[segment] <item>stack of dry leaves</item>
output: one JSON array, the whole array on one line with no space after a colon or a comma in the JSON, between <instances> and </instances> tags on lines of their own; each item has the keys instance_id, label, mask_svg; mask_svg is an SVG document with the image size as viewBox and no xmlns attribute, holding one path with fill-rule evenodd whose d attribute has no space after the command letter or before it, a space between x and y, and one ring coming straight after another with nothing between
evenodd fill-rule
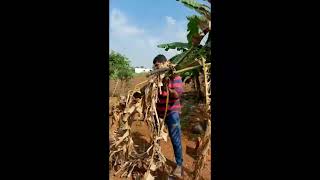
<instances>
[{"instance_id":1,"label":"stack of dry leaves","mask_svg":"<svg viewBox=\"0 0 320 180\"><path fill-rule=\"evenodd\" d=\"M122 100L118 106L114 106L110 114L112 118L112 125L116 125L118 128L109 134L110 144L109 165L115 171L114 175L122 174L119 176L129 178L133 176L134 179L142 177L149 180L154 179L152 173L161 167L167 170L165 156L161 153L160 140L167 141L168 134L165 128L164 119L158 117L156 109L156 103L158 100L158 92L161 91L162 81L163 75L157 75L150 78L149 82L140 90L130 91L126 99L122 98ZM138 153L132 138L131 123L136 120L141 120L145 121L149 128L150 132L152 132L151 140L151 144L144 153ZM144 169L143 175L139 169Z\"/></svg>"},{"instance_id":2,"label":"stack of dry leaves","mask_svg":"<svg viewBox=\"0 0 320 180\"><path fill-rule=\"evenodd\" d=\"M115 176L120 175L121 178L128 178L150 180L154 179L156 171L161 168L168 172L168 167L166 164L166 159L161 151L160 142L163 139L166 143L168 135L165 124L164 119L158 117L156 109L156 104L158 100L158 95L163 85L162 80L165 76L164 71L156 74L151 75L145 86L139 90L129 91L127 97L121 97L120 101L117 106L113 106L109 114L111 118L111 126L117 126L114 131L109 133L110 148L109 161L109 167L113 169ZM150 146L146 148L146 152L138 152L137 145L134 144L131 126L133 121L138 121L136 120L144 121L152 134ZM198 158L195 162L194 179L198 179L206 161L206 157L209 151L211 142L211 120L210 113L208 113L206 132L202 139L198 149ZM210 83L206 83L210 86L205 88L211 92Z\"/></svg>"}]
</instances>

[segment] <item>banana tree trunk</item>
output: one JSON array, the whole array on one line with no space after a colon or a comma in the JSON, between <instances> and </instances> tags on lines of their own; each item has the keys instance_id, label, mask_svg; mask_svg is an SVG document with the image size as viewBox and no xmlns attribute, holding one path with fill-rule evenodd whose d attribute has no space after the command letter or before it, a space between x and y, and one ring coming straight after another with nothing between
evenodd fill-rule
<instances>
[{"instance_id":1,"label":"banana tree trunk","mask_svg":"<svg viewBox=\"0 0 320 180\"><path fill-rule=\"evenodd\" d=\"M198 87L197 86L196 80L196 76L193 76L192 79L195 91L197 91Z\"/></svg>"},{"instance_id":2,"label":"banana tree trunk","mask_svg":"<svg viewBox=\"0 0 320 180\"><path fill-rule=\"evenodd\" d=\"M199 100L201 97L201 86L199 78L199 74L195 76L195 83L197 87L196 92L197 90L197 96Z\"/></svg>"},{"instance_id":3,"label":"banana tree trunk","mask_svg":"<svg viewBox=\"0 0 320 180\"><path fill-rule=\"evenodd\" d=\"M204 92L206 107L207 111L210 107L209 108L210 103L209 94L208 89L209 91L208 76L209 76L208 69L205 63L205 59L202 57L203 70L204 74Z\"/></svg>"}]
</instances>

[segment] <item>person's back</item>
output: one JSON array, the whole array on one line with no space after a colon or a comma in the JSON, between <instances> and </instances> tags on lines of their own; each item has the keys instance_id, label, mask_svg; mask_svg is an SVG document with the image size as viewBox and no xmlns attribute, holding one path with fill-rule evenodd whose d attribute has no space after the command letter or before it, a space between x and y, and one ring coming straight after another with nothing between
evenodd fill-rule
<instances>
[{"instance_id":1,"label":"person's back","mask_svg":"<svg viewBox=\"0 0 320 180\"><path fill-rule=\"evenodd\" d=\"M181 108L181 103L180 99L183 92L183 83L181 77L177 75L175 75L169 78L164 78L163 85L161 93L159 91L159 101L157 104L157 112L159 117L164 118L166 123L168 127L169 133L173 147L177 166L173 173L173 174L181 178L182 174L182 167L183 159L182 155L181 132L180 120ZM156 68L157 69L166 67L167 61L164 55L159 55L154 58L153 63ZM167 105L167 98L169 95L169 100Z\"/></svg>"}]
</instances>

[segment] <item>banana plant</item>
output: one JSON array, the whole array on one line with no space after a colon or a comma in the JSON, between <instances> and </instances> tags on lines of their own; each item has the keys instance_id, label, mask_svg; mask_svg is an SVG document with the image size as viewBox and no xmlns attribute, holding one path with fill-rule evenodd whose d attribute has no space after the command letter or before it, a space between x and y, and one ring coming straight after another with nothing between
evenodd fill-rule
<instances>
[{"instance_id":1,"label":"banana plant","mask_svg":"<svg viewBox=\"0 0 320 180\"><path fill-rule=\"evenodd\" d=\"M202 56L209 62L211 58L210 57L211 38L210 34L211 28L211 8L204 4L199 3L194 0L177 0L187 7L196 11L200 15L193 15L187 17L188 21L187 28L188 33L187 36L188 43L182 42L175 42L166 44L162 44L158 45L159 48L163 48L167 51L171 49L175 49L182 52L169 60L177 66L174 67L178 70L186 68L195 65L200 64L197 62ZM209 37L204 46L199 44L208 33L208 37ZM183 80L186 76L184 74L190 76L187 72L182 75ZM190 74L195 74L194 72ZM211 3L210 1L207 2Z\"/></svg>"},{"instance_id":2,"label":"banana plant","mask_svg":"<svg viewBox=\"0 0 320 180\"><path fill-rule=\"evenodd\" d=\"M170 49L176 49L181 52L181 53L171 58L170 60L175 66L178 71L184 69L190 69L188 71L184 71L181 75L184 80L190 78L192 78L194 82L196 91L198 92L198 98L204 97L206 104L207 111L211 111L210 107L211 99L211 82L210 76L211 70L211 35L211 8L204 4L199 3L194 0L177 0L187 7L196 11L199 14L186 17L188 21L187 28L187 37L188 43L178 42L157 45L159 48L163 48L167 51ZM196 180L200 178L201 172L204 166L211 142L211 127L210 129L211 124L210 117L207 121L208 127L204 137L202 138L200 147L198 151L199 156L195 163L195 169L193 178ZM200 44L206 35L208 35L208 38L203 47L201 44ZM204 79L204 83L201 83L200 78L200 74L202 74ZM197 65L201 65L202 68L192 69L188 67L197 67ZM203 88L204 93L202 93L201 88ZM210 66L207 66L207 63L210 63ZM206 1L211 4L210 0Z\"/></svg>"}]
</instances>

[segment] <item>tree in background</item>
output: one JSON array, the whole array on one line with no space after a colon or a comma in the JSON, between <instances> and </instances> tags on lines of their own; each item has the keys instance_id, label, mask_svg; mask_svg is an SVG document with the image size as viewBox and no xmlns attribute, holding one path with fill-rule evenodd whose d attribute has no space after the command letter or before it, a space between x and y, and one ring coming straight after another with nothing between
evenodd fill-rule
<instances>
[{"instance_id":1,"label":"tree in background","mask_svg":"<svg viewBox=\"0 0 320 180\"><path fill-rule=\"evenodd\" d=\"M116 80L116 84L113 92L112 95L113 96L117 88L119 82L121 82L122 85L124 81L125 82L128 82L132 77L133 79L134 69L130 66L130 62L128 58L123 55L112 50L110 54L109 55L109 75L110 79Z\"/></svg>"}]
</instances>

